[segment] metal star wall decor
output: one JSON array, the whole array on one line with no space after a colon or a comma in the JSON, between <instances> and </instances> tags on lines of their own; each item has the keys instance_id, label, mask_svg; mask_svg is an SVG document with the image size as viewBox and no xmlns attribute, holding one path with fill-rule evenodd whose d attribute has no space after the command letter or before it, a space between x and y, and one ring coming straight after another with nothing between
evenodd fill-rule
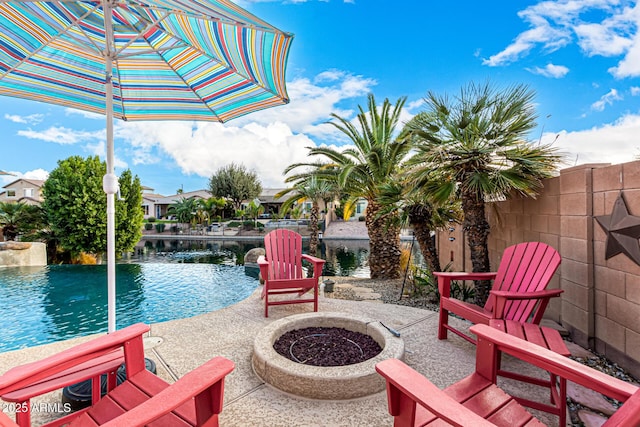
<instances>
[{"instance_id":1,"label":"metal star wall decor","mask_svg":"<svg viewBox=\"0 0 640 427\"><path fill-rule=\"evenodd\" d=\"M611 215L605 216L597 216L596 219L607 235L605 260L621 253L623 253L640 266L640 217L631 215L628 209L622 192L621 191L615 202Z\"/></svg>"}]
</instances>

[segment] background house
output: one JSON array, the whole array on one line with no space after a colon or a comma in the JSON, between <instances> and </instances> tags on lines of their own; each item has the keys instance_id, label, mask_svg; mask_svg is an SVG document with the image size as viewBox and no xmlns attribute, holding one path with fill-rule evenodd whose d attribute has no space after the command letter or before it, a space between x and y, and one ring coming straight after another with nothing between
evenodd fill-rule
<instances>
[{"instance_id":1,"label":"background house","mask_svg":"<svg viewBox=\"0 0 640 427\"><path fill-rule=\"evenodd\" d=\"M36 205L41 204L43 200L41 192L41 189L44 183L44 180L27 179L21 178L6 185L2 188L2 192L0 192L0 202L12 202L14 203L21 202L32 205Z\"/></svg>"}]
</instances>

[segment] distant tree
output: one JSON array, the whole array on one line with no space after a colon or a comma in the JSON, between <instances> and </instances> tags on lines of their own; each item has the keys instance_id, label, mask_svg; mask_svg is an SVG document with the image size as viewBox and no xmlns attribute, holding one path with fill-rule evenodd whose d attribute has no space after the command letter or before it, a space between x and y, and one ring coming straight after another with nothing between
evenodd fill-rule
<instances>
[{"instance_id":1,"label":"distant tree","mask_svg":"<svg viewBox=\"0 0 640 427\"><path fill-rule=\"evenodd\" d=\"M297 179L293 186L277 193L274 197L279 198L289 193L289 198L285 200L282 206L283 209L288 209L296 203L300 202L311 201L312 205L310 216L310 222L309 227L311 231L310 242L310 254L316 257L318 244L319 200L325 201L325 209L328 205L328 201L333 199L338 193L335 182L319 178L314 175Z\"/></svg>"},{"instance_id":2,"label":"distant tree","mask_svg":"<svg viewBox=\"0 0 640 427\"><path fill-rule=\"evenodd\" d=\"M140 180L137 176L133 176L130 170L126 170L119 176L120 196L116 202L116 252L126 252L132 250L138 242L142 236L142 226L144 215L142 208L142 190Z\"/></svg>"},{"instance_id":3,"label":"distant tree","mask_svg":"<svg viewBox=\"0 0 640 427\"><path fill-rule=\"evenodd\" d=\"M200 201L200 207L206 214L207 219L208 223L213 222L211 221L220 211L222 214L224 217L224 208L226 204L226 199L219 197L211 197L207 199Z\"/></svg>"},{"instance_id":4,"label":"distant tree","mask_svg":"<svg viewBox=\"0 0 640 427\"><path fill-rule=\"evenodd\" d=\"M106 171L106 165L96 155L85 159L78 155L58 162L58 167L52 171L42 189L44 200L42 207L52 235L56 236L61 247L75 257L84 252L102 256L106 250L106 199L102 186L102 179ZM116 243L116 252L131 251L138 241L142 222L141 205L141 190L138 178L131 178L131 174L125 172L121 181L121 193L123 200L116 200L116 209L117 215L116 224L118 237Z\"/></svg>"},{"instance_id":5,"label":"distant tree","mask_svg":"<svg viewBox=\"0 0 640 427\"><path fill-rule=\"evenodd\" d=\"M262 191L262 186L255 172L249 171L242 165L233 164L221 168L212 175L209 188L213 196L218 197L223 197L231 201L235 210L240 210L243 200L251 200L259 196Z\"/></svg>"},{"instance_id":6,"label":"distant tree","mask_svg":"<svg viewBox=\"0 0 640 427\"><path fill-rule=\"evenodd\" d=\"M257 220L258 216L264 213L264 207L259 201L253 200L247 205L246 212L246 214L254 220L254 227L257 227Z\"/></svg>"},{"instance_id":7,"label":"distant tree","mask_svg":"<svg viewBox=\"0 0 640 427\"><path fill-rule=\"evenodd\" d=\"M174 203L168 207L167 214L174 215L179 223L189 224L194 217L196 213L198 207L199 201L194 197L188 198L182 198Z\"/></svg>"},{"instance_id":8,"label":"distant tree","mask_svg":"<svg viewBox=\"0 0 640 427\"><path fill-rule=\"evenodd\" d=\"M35 231L42 226L40 211L40 207L28 205L22 202L14 203L4 202L0 202L0 229L5 240L11 241L16 239L17 236L22 233Z\"/></svg>"}]
</instances>

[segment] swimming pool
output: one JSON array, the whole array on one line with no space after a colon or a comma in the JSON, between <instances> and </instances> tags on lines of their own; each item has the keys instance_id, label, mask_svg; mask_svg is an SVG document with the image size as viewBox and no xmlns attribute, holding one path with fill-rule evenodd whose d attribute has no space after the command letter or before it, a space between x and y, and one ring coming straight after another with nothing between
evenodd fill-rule
<instances>
[{"instance_id":1,"label":"swimming pool","mask_svg":"<svg viewBox=\"0 0 640 427\"><path fill-rule=\"evenodd\" d=\"M53 342L107 330L107 303L106 266L56 265L43 267L20 267L0 268L0 352ZM117 264L117 329L122 328L137 322L152 323L190 317L226 307L247 298L257 287L259 281L244 274L244 267L216 264L143 263L141 264Z\"/></svg>"}]
</instances>

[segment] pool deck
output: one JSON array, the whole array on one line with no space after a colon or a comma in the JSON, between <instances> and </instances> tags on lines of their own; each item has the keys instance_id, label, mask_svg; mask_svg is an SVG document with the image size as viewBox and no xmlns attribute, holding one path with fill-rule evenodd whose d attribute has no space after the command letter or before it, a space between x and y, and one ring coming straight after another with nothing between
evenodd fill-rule
<instances>
[{"instance_id":1,"label":"pool deck","mask_svg":"<svg viewBox=\"0 0 640 427\"><path fill-rule=\"evenodd\" d=\"M222 426L392 426L392 420L387 411L386 395L384 391L366 397L342 401L312 400L286 394L261 381L254 373L250 362L254 339L264 327L288 315L311 312L311 304L300 304L271 307L269 319L263 316L264 307L258 288L249 298L227 308L191 318L152 324L149 338L144 339L147 356L157 363L158 375L172 382L211 358L219 355L233 360L237 367L226 379L223 411L219 419ZM400 332L405 345L405 361L441 388L463 378L475 369L475 347L456 336L440 342L436 337L437 313L421 309L377 302L343 300L321 297L319 311L345 313L381 321ZM0 353L0 373L21 364L40 359L90 337L75 339L21 350ZM48 413L33 414L36 425L53 417ZM60 402L58 391L41 399L48 402ZM557 426L557 417L550 416L541 420ZM520 362L506 359L509 364ZM463 321L451 320L462 325ZM540 390L543 397L547 394Z\"/></svg>"}]
</instances>

